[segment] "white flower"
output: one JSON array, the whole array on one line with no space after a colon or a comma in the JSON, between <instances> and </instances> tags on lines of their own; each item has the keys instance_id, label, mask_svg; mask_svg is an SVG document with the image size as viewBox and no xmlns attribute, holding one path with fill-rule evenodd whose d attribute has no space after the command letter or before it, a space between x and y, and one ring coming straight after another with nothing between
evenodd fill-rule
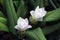
<instances>
[{"instance_id":1,"label":"white flower","mask_svg":"<svg viewBox=\"0 0 60 40\"><path fill-rule=\"evenodd\" d=\"M30 26L27 18L24 19L20 17L19 18L17 21L17 25L14 27L20 31L25 31L27 29L32 27L31 24Z\"/></svg>"},{"instance_id":2,"label":"white flower","mask_svg":"<svg viewBox=\"0 0 60 40\"><path fill-rule=\"evenodd\" d=\"M43 17L45 16L47 12L45 10L43 6L43 8L39 8L39 6L38 5L34 12L33 10L31 11L30 12L30 13L33 18L34 19L38 21L43 21Z\"/></svg>"}]
</instances>

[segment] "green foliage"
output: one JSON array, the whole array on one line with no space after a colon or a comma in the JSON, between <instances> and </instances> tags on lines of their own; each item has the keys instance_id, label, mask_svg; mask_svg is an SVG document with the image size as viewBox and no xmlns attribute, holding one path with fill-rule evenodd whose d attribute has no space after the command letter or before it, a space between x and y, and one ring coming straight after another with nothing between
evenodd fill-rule
<instances>
[{"instance_id":1,"label":"green foliage","mask_svg":"<svg viewBox=\"0 0 60 40\"><path fill-rule=\"evenodd\" d=\"M9 31L6 25L0 22L0 30L3 31L9 32Z\"/></svg>"},{"instance_id":2,"label":"green foliage","mask_svg":"<svg viewBox=\"0 0 60 40\"><path fill-rule=\"evenodd\" d=\"M37 28L34 30L33 31L37 36L39 39L40 40L46 40L46 39L41 29L42 28Z\"/></svg>"},{"instance_id":3,"label":"green foliage","mask_svg":"<svg viewBox=\"0 0 60 40\"><path fill-rule=\"evenodd\" d=\"M14 5L18 8L19 4L19 1L13 1Z\"/></svg>"},{"instance_id":4,"label":"green foliage","mask_svg":"<svg viewBox=\"0 0 60 40\"><path fill-rule=\"evenodd\" d=\"M27 31L25 34L29 40L46 40L46 39L41 29L39 28L37 28L31 31Z\"/></svg>"},{"instance_id":5,"label":"green foliage","mask_svg":"<svg viewBox=\"0 0 60 40\"><path fill-rule=\"evenodd\" d=\"M7 24L7 19L2 17L0 17L0 22L4 24Z\"/></svg>"},{"instance_id":6,"label":"green foliage","mask_svg":"<svg viewBox=\"0 0 60 40\"><path fill-rule=\"evenodd\" d=\"M28 40L39 40L37 36L36 36L34 32L30 31L27 31L25 34Z\"/></svg>"},{"instance_id":7,"label":"green foliage","mask_svg":"<svg viewBox=\"0 0 60 40\"><path fill-rule=\"evenodd\" d=\"M23 19L26 15L27 10L27 6L25 4L24 0L21 0L19 4L19 6L17 12L18 17L23 17Z\"/></svg>"},{"instance_id":8,"label":"green foliage","mask_svg":"<svg viewBox=\"0 0 60 40\"><path fill-rule=\"evenodd\" d=\"M14 8L12 0L4 0L4 5L5 3L4 7L5 5L7 13L9 23L9 27L10 31L14 34L16 34L16 31L14 27L16 24L17 19L17 15Z\"/></svg>"},{"instance_id":9,"label":"green foliage","mask_svg":"<svg viewBox=\"0 0 60 40\"><path fill-rule=\"evenodd\" d=\"M25 34L28 39L29 40L30 39L31 40L35 40L35 39L39 40L40 39L43 40L44 37L44 40L45 40L44 34L47 35L59 29L60 29L60 23L57 24L52 26L47 26L49 27L45 29L44 27L42 30L39 28L35 29L31 31L27 31ZM39 37L40 37L41 38L39 38Z\"/></svg>"},{"instance_id":10,"label":"green foliage","mask_svg":"<svg viewBox=\"0 0 60 40\"><path fill-rule=\"evenodd\" d=\"M60 20L60 8L57 7L60 7L60 3L57 3L56 0L0 0L0 3L3 6L2 8L3 8L3 11L2 10L0 10L0 29L1 31L12 32L14 34L17 35L17 33L14 27L16 24L18 17L22 17L25 18L28 12L28 14L31 15L29 14L29 11L31 11L32 9L34 9L38 6L41 8L41 7L44 7L44 6L47 7L47 8L45 8L48 11L49 9L48 8L49 8L50 5L52 8L51 9L55 9L55 10L47 12L46 16L44 18L43 22L37 22L36 20L32 19L32 17L30 16L30 17L29 19L31 24L32 24L32 26L40 26L41 27L41 26L45 26L45 24L46 22L51 22L52 23L52 21L57 21L57 20ZM30 30L25 33L26 37L27 40L48 40L45 38L45 35L47 35L57 30L60 29L60 23L56 23L56 24L52 25L51 26L48 26L48 28L45 29L45 28L39 28L37 27L37 28L34 28L32 27L32 30ZM7 14L7 15L4 15L3 13ZM15 11L15 9L18 9ZM26 2L28 2L26 3ZM27 4L27 3L29 3ZM30 8L32 8L30 9ZM4 12L4 11L6 11ZM17 11L17 13L16 12ZM5 16L7 16L5 17ZM9 23L7 24L7 23ZM13 4L14 3L14 4ZM15 7L15 8L14 7ZM58 9L57 8L58 8ZM47 9L48 9L48 10ZM7 27L8 26L8 27Z\"/></svg>"},{"instance_id":11,"label":"green foliage","mask_svg":"<svg viewBox=\"0 0 60 40\"><path fill-rule=\"evenodd\" d=\"M0 17L4 17L3 13L0 11Z\"/></svg>"},{"instance_id":12,"label":"green foliage","mask_svg":"<svg viewBox=\"0 0 60 40\"><path fill-rule=\"evenodd\" d=\"M60 29L60 23L50 26L47 26L49 27L45 29L44 27L42 30L45 35L47 35L59 29Z\"/></svg>"},{"instance_id":13,"label":"green foliage","mask_svg":"<svg viewBox=\"0 0 60 40\"><path fill-rule=\"evenodd\" d=\"M48 12L45 18L44 19L46 22L53 21L60 19L60 8L57 9L49 12Z\"/></svg>"}]
</instances>

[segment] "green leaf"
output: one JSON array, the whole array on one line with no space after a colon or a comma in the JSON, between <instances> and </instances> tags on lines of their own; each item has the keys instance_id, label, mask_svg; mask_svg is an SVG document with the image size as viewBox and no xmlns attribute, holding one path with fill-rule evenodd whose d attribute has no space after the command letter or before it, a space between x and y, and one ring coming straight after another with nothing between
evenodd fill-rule
<instances>
[{"instance_id":1,"label":"green leaf","mask_svg":"<svg viewBox=\"0 0 60 40\"><path fill-rule=\"evenodd\" d=\"M25 4L24 0L21 0L18 8L17 13L18 17L22 17L25 18L27 10L27 8Z\"/></svg>"},{"instance_id":2,"label":"green leaf","mask_svg":"<svg viewBox=\"0 0 60 40\"><path fill-rule=\"evenodd\" d=\"M13 1L13 2L17 8L19 5L19 1Z\"/></svg>"},{"instance_id":3,"label":"green leaf","mask_svg":"<svg viewBox=\"0 0 60 40\"><path fill-rule=\"evenodd\" d=\"M29 31L28 30L25 34L28 39L29 40L46 40L46 39L41 29L40 28L36 28L36 29Z\"/></svg>"},{"instance_id":4,"label":"green leaf","mask_svg":"<svg viewBox=\"0 0 60 40\"><path fill-rule=\"evenodd\" d=\"M10 32L11 32L16 35L17 34L15 29L14 26L16 25L17 19L18 18L16 13L15 10L14 6L13 5L13 1L11 0L4 0L4 5L6 8L7 14L9 25Z\"/></svg>"},{"instance_id":5,"label":"green leaf","mask_svg":"<svg viewBox=\"0 0 60 40\"><path fill-rule=\"evenodd\" d=\"M49 12L48 12L45 18L44 17L44 21L49 22L50 21L54 21L60 19L60 8L57 9Z\"/></svg>"},{"instance_id":6,"label":"green leaf","mask_svg":"<svg viewBox=\"0 0 60 40\"><path fill-rule=\"evenodd\" d=\"M30 40L39 40L35 33L31 31L27 31L25 34L27 39Z\"/></svg>"},{"instance_id":7,"label":"green leaf","mask_svg":"<svg viewBox=\"0 0 60 40\"><path fill-rule=\"evenodd\" d=\"M9 32L9 31L6 25L2 23L0 23L0 31L4 31Z\"/></svg>"},{"instance_id":8,"label":"green leaf","mask_svg":"<svg viewBox=\"0 0 60 40\"><path fill-rule=\"evenodd\" d=\"M4 17L4 16L1 10L0 12L0 17Z\"/></svg>"},{"instance_id":9,"label":"green leaf","mask_svg":"<svg viewBox=\"0 0 60 40\"><path fill-rule=\"evenodd\" d=\"M0 22L4 24L8 23L7 22L7 19L2 17L0 17Z\"/></svg>"},{"instance_id":10,"label":"green leaf","mask_svg":"<svg viewBox=\"0 0 60 40\"><path fill-rule=\"evenodd\" d=\"M38 37L38 39L40 39L43 40L43 38L46 39L44 38L44 35L47 35L59 29L60 29L60 23L51 26L48 26L48 28L45 29L44 27L43 29L38 28L31 31L28 31L26 33L27 38L29 38L29 39L34 39L35 38L35 36L37 36ZM32 33L30 34L30 33ZM34 35L36 35L34 36ZM41 37L40 36L41 36ZM34 37L34 38L33 38ZM40 37L40 38L39 38ZM42 38L43 37L43 38Z\"/></svg>"},{"instance_id":11,"label":"green leaf","mask_svg":"<svg viewBox=\"0 0 60 40\"><path fill-rule=\"evenodd\" d=\"M41 28L37 28L34 30L33 31L37 36L39 39L40 40L46 40L45 36L42 31Z\"/></svg>"},{"instance_id":12,"label":"green leaf","mask_svg":"<svg viewBox=\"0 0 60 40\"><path fill-rule=\"evenodd\" d=\"M50 26L47 26L49 27L45 29L44 27L42 30L45 35L47 35L59 29L60 29L60 23Z\"/></svg>"}]
</instances>

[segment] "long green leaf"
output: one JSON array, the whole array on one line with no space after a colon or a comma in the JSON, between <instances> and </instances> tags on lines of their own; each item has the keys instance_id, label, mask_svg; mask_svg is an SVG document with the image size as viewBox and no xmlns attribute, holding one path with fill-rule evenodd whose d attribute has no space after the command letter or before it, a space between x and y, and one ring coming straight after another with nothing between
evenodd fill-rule
<instances>
[{"instance_id":1,"label":"long green leaf","mask_svg":"<svg viewBox=\"0 0 60 40\"><path fill-rule=\"evenodd\" d=\"M28 31L25 33L27 40L39 40L37 36L36 36L34 32L30 31Z\"/></svg>"},{"instance_id":2,"label":"long green leaf","mask_svg":"<svg viewBox=\"0 0 60 40\"><path fill-rule=\"evenodd\" d=\"M17 11L17 15L20 17L21 17L25 18L27 10L24 0L21 0L20 3L19 7Z\"/></svg>"},{"instance_id":3,"label":"long green leaf","mask_svg":"<svg viewBox=\"0 0 60 40\"><path fill-rule=\"evenodd\" d=\"M19 5L19 1L13 1L13 2L17 8Z\"/></svg>"},{"instance_id":4,"label":"long green leaf","mask_svg":"<svg viewBox=\"0 0 60 40\"><path fill-rule=\"evenodd\" d=\"M60 19L60 8L57 9L49 12L48 12L45 18L44 19L46 22L53 21Z\"/></svg>"},{"instance_id":5,"label":"long green leaf","mask_svg":"<svg viewBox=\"0 0 60 40\"><path fill-rule=\"evenodd\" d=\"M47 35L59 29L60 29L60 23L50 26L47 26L49 27L45 29L44 27L42 30L45 35Z\"/></svg>"},{"instance_id":6,"label":"long green leaf","mask_svg":"<svg viewBox=\"0 0 60 40\"><path fill-rule=\"evenodd\" d=\"M33 31L37 36L39 39L40 40L46 40L45 36L44 35L42 30L40 29L42 28L37 28L34 30Z\"/></svg>"},{"instance_id":7,"label":"long green leaf","mask_svg":"<svg viewBox=\"0 0 60 40\"><path fill-rule=\"evenodd\" d=\"M0 17L0 22L4 24L7 24L7 19L2 17Z\"/></svg>"},{"instance_id":8,"label":"long green leaf","mask_svg":"<svg viewBox=\"0 0 60 40\"><path fill-rule=\"evenodd\" d=\"M4 16L1 10L0 12L0 17L4 17Z\"/></svg>"},{"instance_id":9,"label":"long green leaf","mask_svg":"<svg viewBox=\"0 0 60 40\"><path fill-rule=\"evenodd\" d=\"M6 9L8 18L9 24L9 28L12 33L16 35L16 31L14 27L16 23L17 19L17 15L14 8L12 0L4 0L4 2Z\"/></svg>"},{"instance_id":10,"label":"long green leaf","mask_svg":"<svg viewBox=\"0 0 60 40\"><path fill-rule=\"evenodd\" d=\"M13 1L11 0L9 2L11 8L12 14L13 17L15 21L14 21L16 25L17 18L18 20L18 16L17 16L13 3Z\"/></svg>"},{"instance_id":11,"label":"long green leaf","mask_svg":"<svg viewBox=\"0 0 60 40\"><path fill-rule=\"evenodd\" d=\"M42 38L41 34L43 35L44 38L44 35L47 35L59 29L60 29L60 23L57 24L52 26L48 26L48 28L45 29L45 28L44 28L40 30L40 28L37 28L37 29L31 31L28 31L26 33L27 38L29 38L30 39L31 38L31 39L34 39L35 38L35 34L38 37L41 36L40 39L44 39ZM41 30L43 33L41 33ZM33 32L32 34L31 32ZM43 35L43 34L45 34ZM40 31L40 32L39 31ZM33 37L34 37L34 38ZM39 38L38 39L39 39Z\"/></svg>"},{"instance_id":12,"label":"long green leaf","mask_svg":"<svg viewBox=\"0 0 60 40\"><path fill-rule=\"evenodd\" d=\"M9 31L6 25L2 23L0 23L0 31L4 31L9 32Z\"/></svg>"},{"instance_id":13,"label":"long green leaf","mask_svg":"<svg viewBox=\"0 0 60 40\"><path fill-rule=\"evenodd\" d=\"M29 31L28 30L25 34L28 39L29 40L46 40L46 39L41 29L40 28L36 28L36 29Z\"/></svg>"}]
</instances>

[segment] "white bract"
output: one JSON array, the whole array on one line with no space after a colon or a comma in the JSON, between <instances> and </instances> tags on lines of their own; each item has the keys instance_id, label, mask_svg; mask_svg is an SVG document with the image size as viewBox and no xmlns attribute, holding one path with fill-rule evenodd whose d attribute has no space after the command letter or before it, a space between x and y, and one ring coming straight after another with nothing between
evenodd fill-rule
<instances>
[{"instance_id":1,"label":"white bract","mask_svg":"<svg viewBox=\"0 0 60 40\"><path fill-rule=\"evenodd\" d=\"M24 19L20 17L19 18L17 21L17 25L14 27L20 31L25 31L27 29L31 28L33 26L29 25L29 23L27 18Z\"/></svg>"},{"instance_id":2,"label":"white bract","mask_svg":"<svg viewBox=\"0 0 60 40\"><path fill-rule=\"evenodd\" d=\"M38 21L43 21L43 17L45 16L47 12L45 10L43 6L43 8L39 8L39 6L37 6L35 10L34 12L34 10L30 11L30 13L33 18L34 19Z\"/></svg>"}]
</instances>

